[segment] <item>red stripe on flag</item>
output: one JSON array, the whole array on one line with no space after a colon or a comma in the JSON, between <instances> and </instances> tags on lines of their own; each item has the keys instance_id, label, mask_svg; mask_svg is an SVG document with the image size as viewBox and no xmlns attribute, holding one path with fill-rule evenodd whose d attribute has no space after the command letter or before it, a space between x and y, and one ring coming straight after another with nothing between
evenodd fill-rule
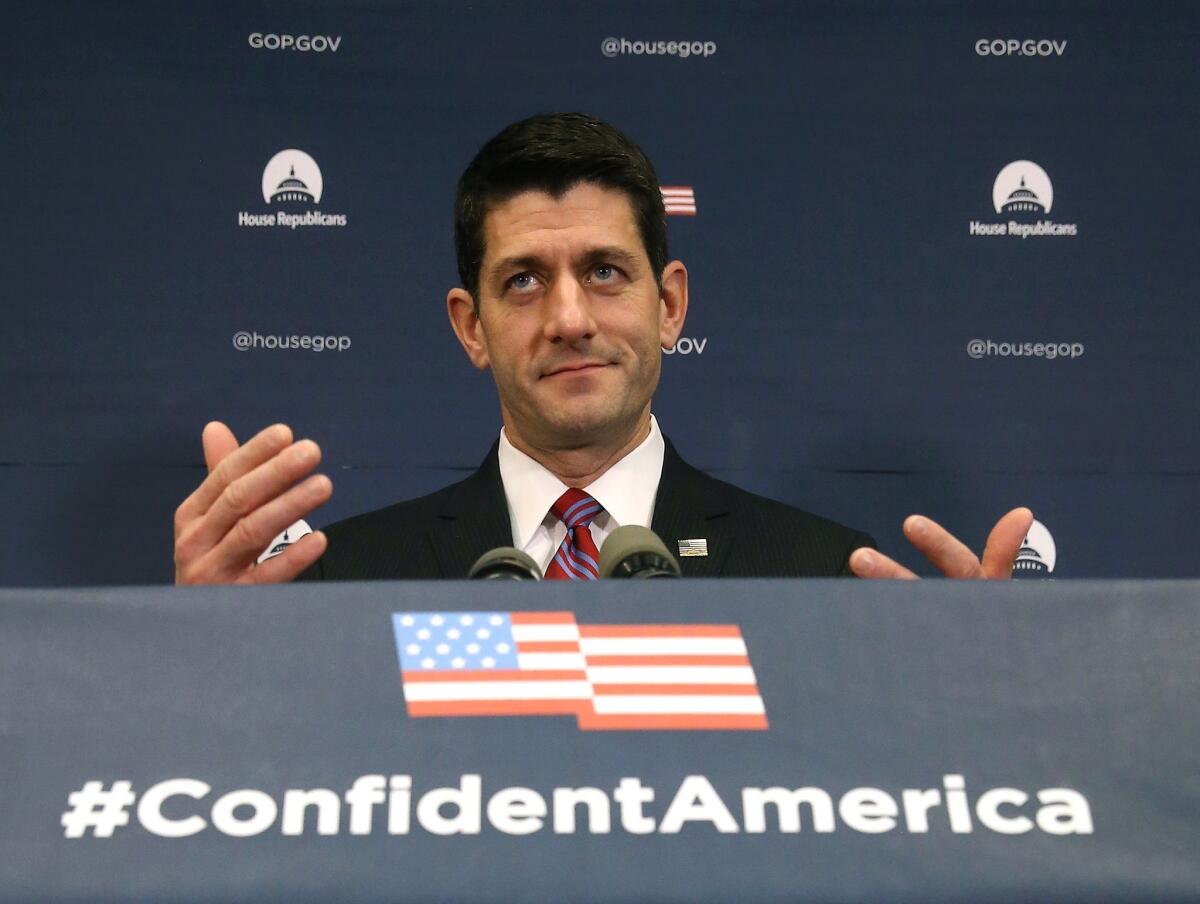
<instances>
[{"instance_id":1,"label":"red stripe on flag","mask_svg":"<svg viewBox=\"0 0 1200 904\"><path fill-rule=\"evenodd\" d=\"M512 624L575 624L574 614L570 612L514 612L510 614Z\"/></svg>"},{"instance_id":2,"label":"red stripe on flag","mask_svg":"<svg viewBox=\"0 0 1200 904\"><path fill-rule=\"evenodd\" d=\"M578 715L581 710L590 706L589 700L499 700L495 701L420 701L406 703L409 717L472 716L547 715Z\"/></svg>"},{"instance_id":3,"label":"red stripe on flag","mask_svg":"<svg viewBox=\"0 0 1200 904\"><path fill-rule=\"evenodd\" d=\"M735 625L582 625L579 630L582 637L741 637L740 629Z\"/></svg>"},{"instance_id":4,"label":"red stripe on flag","mask_svg":"<svg viewBox=\"0 0 1200 904\"><path fill-rule=\"evenodd\" d=\"M562 652L580 652L578 641L520 641L517 645L517 653Z\"/></svg>"}]
</instances>

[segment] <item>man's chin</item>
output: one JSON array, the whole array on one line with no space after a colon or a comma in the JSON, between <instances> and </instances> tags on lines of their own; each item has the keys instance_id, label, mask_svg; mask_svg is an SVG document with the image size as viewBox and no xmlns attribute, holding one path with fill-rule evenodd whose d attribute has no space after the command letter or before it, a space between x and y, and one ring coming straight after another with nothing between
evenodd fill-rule
<instances>
[{"instance_id":1,"label":"man's chin","mask_svg":"<svg viewBox=\"0 0 1200 904\"><path fill-rule=\"evenodd\" d=\"M557 412L553 420L547 425L550 433L558 435L569 436L574 439L586 438L590 439L604 435L614 427L614 419L610 417L605 417L592 410L578 413Z\"/></svg>"},{"instance_id":2,"label":"man's chin","mask_svg":"<svg viewBox=\"0 0 1200 904\"><path fill-rule=\"evenodd\" d=\"M555 446L577 448L607 442L636 421L636 415L629 417L623 412L597 410L595 403L587 405L565 405L555 408L553 416L546 421L544 428L547 437Z\"/></svg>"}]
</instances>

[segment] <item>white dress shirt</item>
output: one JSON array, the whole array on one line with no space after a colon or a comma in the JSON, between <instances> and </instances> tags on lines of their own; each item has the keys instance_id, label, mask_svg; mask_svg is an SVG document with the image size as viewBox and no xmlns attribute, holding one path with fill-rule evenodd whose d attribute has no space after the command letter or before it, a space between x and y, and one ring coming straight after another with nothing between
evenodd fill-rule
<instances>
[{"instance_id":1,"label":"white dress shirt","mask_svg":"<svg viewBox=\"0 0 1200 904\"><path fill-rule=\"evenodd\" d=\"M550 512L550 508L568 487L546 468L513 446L502 428L500 437L498 455L500 472L508 506L514 546L529 554L544 572L566 536L566 526ZM648 437L583 490L602 504L604 510L595 517L589 528L598 549L610 533L618 527L632 524L650 528L666 445L653 414Z\"/></svg>"}]
</instances>

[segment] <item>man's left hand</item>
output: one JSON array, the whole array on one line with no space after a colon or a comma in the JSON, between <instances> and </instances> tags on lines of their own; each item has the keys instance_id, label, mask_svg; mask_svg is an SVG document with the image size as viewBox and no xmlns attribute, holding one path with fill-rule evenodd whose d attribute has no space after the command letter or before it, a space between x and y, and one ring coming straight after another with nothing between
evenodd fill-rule
<instances>
[{"instance_id":1,"label":"man's left hand","mask_svg":"<svg viewBox=\"0 0 1200 904\"><path fill-rule=\"evenodd\" d=\"M912 544L947 577L962 579L1007 579L1011 576L1017 553L1033 522L1033 513L1027 508L1021 507L1010 511L999 520L990 532L981 560L968 547L931 519L920 515L911 515L904 521L903 532ZM874 549L860 548L851 553L849 562L852 573L861 578L884 579L917 579L917 574Z\"/></svg>"}]
</instances>

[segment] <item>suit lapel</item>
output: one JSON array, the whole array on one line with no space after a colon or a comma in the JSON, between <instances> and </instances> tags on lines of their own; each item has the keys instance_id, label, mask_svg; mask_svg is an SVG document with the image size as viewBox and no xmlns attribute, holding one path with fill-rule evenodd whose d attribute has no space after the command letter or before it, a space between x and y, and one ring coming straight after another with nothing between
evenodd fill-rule
<instances>
[{"instance_id":1,"label":"suit lapel","mask_svg":"<svg viewBox=\"0 0 1200 904\"><path fill-rule=\"evenodd\" d=\"M482 553L500 546L511 546L513 541L507 503L500 477L498 462L498 443L494 445L477 471L456 486L455 491L449 495L430 530L429 536L442 576L446 578L466 578L470 568Z\"/></svg>"},{"instance_id":2,"label":"suit lapel","mask_svg":"<svg viewBox=\"0 0 1200 904\"><path fill-rule=\"evenodd\" d=\"M677 557L684 577L713 577L722 573L734 541L733 518L722 489L722 484L689 465L681 459L670 441L666 440L663 469L655 502L652 529L663 540L671 554ZM679 540L703 539L707 541L708 556L679 557Z\"/></svg>"}]
</instances>

